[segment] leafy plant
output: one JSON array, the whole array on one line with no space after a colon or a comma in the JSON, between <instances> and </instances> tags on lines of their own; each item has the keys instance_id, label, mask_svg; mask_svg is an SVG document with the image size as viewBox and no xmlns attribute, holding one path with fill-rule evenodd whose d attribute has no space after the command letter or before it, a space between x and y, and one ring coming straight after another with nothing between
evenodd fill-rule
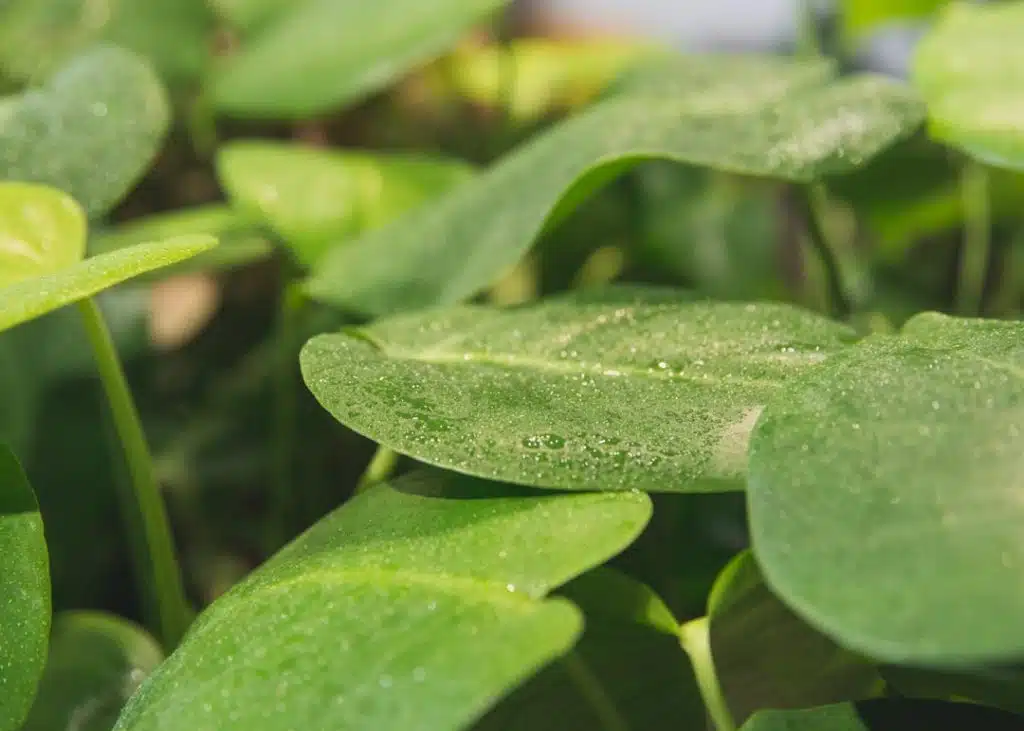
<instances>
[{"instance_id":1,"label":"leafy plant","mask_svg":"<svg viewBox=\"0 0 1024 731\"><path fill-rule=\"evenodd\" d=\"M490 22L501 0L114 2L98 21L84 2L14 2L0 7L0 71L11 93L0 101L0 441L0 552L0 731L285 729L817 729L859 731L959 723L966 728L1020 728L1024 687L1022 480L1024 375L1019 78L1001 71L1019 59L1024 3L844 2L838 58L824 58L809 8L801 57L681 54L637 42L525 40ZM915 55L911 83L849 70L849 49L885 23L933 20ZM184 309L195 337L162 352L144 338L146 321ZM457 44L475 26L484 42Z\"/></svg>"}]
</instances>

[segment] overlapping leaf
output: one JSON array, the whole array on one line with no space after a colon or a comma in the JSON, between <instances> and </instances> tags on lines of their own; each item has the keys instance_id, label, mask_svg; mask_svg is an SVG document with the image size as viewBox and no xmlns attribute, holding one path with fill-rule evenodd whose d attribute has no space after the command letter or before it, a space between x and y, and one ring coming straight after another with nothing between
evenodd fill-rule
<instances>
[{"instance_id":1,"label":"overlapping leaf","mask_svg":"<svg viewBox=\"0 0 1024 731\"><path fill-rule=\"evenodd\" d=\"M359 330L313 338L300 357L306 383L318 400L343 424L391 448L421 460L461 472L533 486L563 489L690 491L742 489L748 436L763 406L789 378L801 378L828 355L841 349L850 332L843 326L785 305L695 303L662 291L612 290L602 297L553 299L535 306L508 310L468 307L392 318Z\"/></svg>"},{"instance_id":2,"label":"overlapping leaf","mask_svg":"<svg viewBox=\"0 0 1024 731\"><path fill-rule=\"evenodd\" d=\"M327 728L361 729L420 728L447 731L465 727L513 687L571 647L581 626L578 610L565 600L544 600L550 590L610 557L631 542L650 516L650 502L641 494L532 495L439 472L421 472L372 489L327 517L204 613L179 648L130 701L116 728L120 731L212 731L227 727L260 729Z\"/></svg>"},{"instance_id":3,"label":"overlapping leaf","mask_svg":"<svg viewBox=\"0 0 1024 731\"><path fill-rule=\"evenodd\" d=\"M742 727L741 731L904 731L921 728L985 729L989 731L1015 731L1020 728L1021 718L1008 713L972 704L910 699L885 699L855 704L847 703L793 711L765 711L757 714Z\"/></svg>"}]
</instances>

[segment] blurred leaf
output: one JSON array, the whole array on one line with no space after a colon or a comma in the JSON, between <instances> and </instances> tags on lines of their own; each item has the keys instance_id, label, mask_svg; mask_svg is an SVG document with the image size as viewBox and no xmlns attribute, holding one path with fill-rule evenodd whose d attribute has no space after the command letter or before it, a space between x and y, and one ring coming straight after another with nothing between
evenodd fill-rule
<instances>
[{"instance_id":1,"label":"blurred leaf","mask_svg":"<svg viewBox=\"0 0 1024 731\"><path fill-rule=\"evenodd\" d=\"M49 275L79 264L84 257L87 224L83 210L72 198L57 190L41 185L26 183L0 182L0 290L23 281Z\"/></svg>"},{"instance_id":2,"label":"blurred leaf","mask_svg":"<svg viewBox=\"0 0 1024 731\"><path fill-rule=\"evenodd\" d=\"M472 185L459 188L433 205L329 254L307 285L315 299L374 315L460 301L492 283L514 265L542 232L554 226L585 197L643 159L660 158L738 173L805 182L825 175L849 172L916 127L923 113L916 99L904 87L880 78L862 76L823 86L821 66L748 59L715 70L711 60L695 59L690 78L676 75L659 83L635 81L632 87L541 136L497 164ZM774 72L746 73L758 63Z\"/></svg>"},{"instance_id":3,"label":"blurred leaf","mask_svg":"<svg viewBox=\"0 0 1024 731\"><path fill-rule=\"evenodd\" d=\"M213 42L214 20L205 0L119 0L117 11L106 27L103 38L145 56L166 80L176 82L185 82L197 79L202 75L213 56Z\"/></svg>"},{"instance_id":4,"label":"blurred leaf","mask_svg":"<svg viewBox=\"0 0 1024 731\"><path fill-rule=\"evenodd\" d=\"M112 728L123 705L145 677L157 667L164 657L160 647L141 627L115 616L93 612L70 612L55 616L46 667L34 704L22 731L108 731Z\"/></svg>"},{"instance_id":5,"label":"blurred leaf","mask_svg":"<svg viewBox=\"0 0 1024 731\"><path fill-rule=\"evenodd\" d=\"M35 365L30 358L26 358L21 348L21 340L12 333L2 333L0 337L0 425L0 443L8 445L18 453L24 454L30 446L32 437L40 385L34 371Z\"/></svg>"},{"instance_id":6,"label":"blurred leaf","mask_svg":"<svg viewBox=\"0 0 1024 731\"><path fill-rule=\"evenodd\" d=\"M468 306L382 320L368 327L314 338L301 351L302 370L308 387L325 408L348 427L402 453L459 472L539 487L572 490L629 490L699 492L742 489L746 470L746 442L760 411L783 383L816 367L827 355L843 348L850 332L843 326L785 305L751 305L664 300L657 291L652 301L640 294L601 304L583 304L568 296L509 310Z\"/></svg>"},{"instance_id":7,"label":"blurred leaf","mask_svg":"<svg viewBox=\"0 0 1024 731\"><path fill-rule=\"evenodd\" d=\"M50 621L50 595L47 553L42 521L34 495L17 461L8 448L0 445L0 596L3 600L0 604L0 731L15 731L19 728L31 704L44 665Z\"/></svg>"},{"instance_id":8,"label":"blurred leaf","mask_svg":"<svg viewBox=\"0 0 1024 731\"><path fill-rule=\"evenodd\" d=\"M0 108L0 179L42 183L64 190L82 204L91 219L104 214L127 194L151 163L161 145L170 114L164 90L151 69L133 53L113 47L99 46L74 57L42 88L4 99Z\"/></svg>"},{"instance_id":9,"label":"blurred leaf","mask_svg":"<svg viewBox=\"0 0 1024 731\"><path fill-rule=\"evenodd\" d=\"M883 699L854 704L847 703L802 710L776 711L764 711L757 714L742 727L741 731L909 731L913 729L984 729L988 731L1017 731L1021 728L1022 718L1000 711L971 704L909 699Z\"/></svg>"},{"instance_id":10,"label":"blurred leaf","mask_svg":"<svg viewBox=\"0 0 1024 731\"><path fill-rule=\"evenodd\" d=\"M787 385L762 416L751 439L748 499L754 549L770 586L797 614L848 648L884 662L953 668L1019 659L1024 651L1024 628L1017 620L1024 606L1024 584L1017 580L1024 558L1019 494L1024 432L1019 426L1024 400L1024 327L1020 323L958 319L930 313L912 318L899 337L873 336L826 361L820 368Z\"/></svg>"},{"instance_id":11,"label":"blurred leaf","mask_svg":"<svg viewBox=\"0 0 1024 731\"><path fill-rule=\"evenodd\" d=\"M883 684L874 666L838 647L834 642L810 627L780 602L764 583L753 556L744 551L723 571L713 589L709 604L711 649L720 683L734 718L740 724L756 711L768 708L800 708L844 701L862 700L878 694Z\"/></svg>"},{"instance_id":12,"label":"blurred leaf","mask_svg":"<svg viewBox=\"0 0 1024 731\"><path fill-rule=\"evenodd\" d=\"M882 667L881 672L887 683L903 695L939 699L962 698L1024 715L1024 668L1019 665L1006 667L993 666L959 671L926 670L894 666Z\"/></svg>"},{"instance_id":13,"label":"blurred leaf","mask_svg":"<svg viewBox=\"0 0 1024 731\"><path fill-rule=\"evenodd\" d=\"M522 491L439 472L420 472L366 491L320 522L205 612L176 651L130 701L116 728L122 731L151 729L201 731L226 728L367 730L421 728L443 731L464 728L507 692L571 647L582 626L577 609L564 600L544 600L550 590L618 553L636 537L650 516L650 501L642 494L524 495Z\"/></svg>"},{"instance_id":14,"label":"blurred leaf","mask_svg":"<svg viewBox=\"0 0 1024 731\"><path fill-rule=\"evenodd\" d=\"M309 0L294 4L242 44L242 48L224 61L213 80L212 97L217 107L226 113L248 117L302 118L317 115L356 101L391 84L408 71L439 56L473 25L500 9L507 0L388 0L384 2L353 2L349 0ZM265 4L259 3L255 17L262 17Z\"/></svg>"},{"instance_id":15,"label":"blurred leaf","mask_svg":"<svg viewBox=\"0 0 1024 731\"><path fill-rule=\"evenodd\" d=\"M848 42L855 41L885 25L890 24L924 20L940 9L949 0L842 0L841 5L843 32Z\"/></svg>"},{"instance_id":16,"label":"blurred leaf","mask_svg":"<svg viewBox=\"0 0 1024 731\"><path fill-rule=\"evenodd\" d=\"M244 31L251 31L263 24L306 0L207 0L214 11L235 28Z\"/></svg>"},{"instance_id":17,"label":"blurred leaf","mask_svg":"<svg viewBox=\"0 0 1024 731\"><path fill-rule=\"evenodd\" d=\"M255 220L264 219L307 267L314 266L331 244L336 245L364 231L373 229L468 180L472 169L461 161L406 154L373 154L340 152L282 143L245 141L228 143L220 148L216 162L221 183L236 206Z\"/></svg>"},{"instance_id":18,"label":"blurred leaf","mask_svg":"<svg viewBox=\"0 0 1024 731\"><path fill-rule=\"evenodd\" d=\"M996 166L1024 170L1024 123L1021 112L1024 101L1024 76L1017 71L1024 66L1024 44L1020 44L1021 30L1024 26L1024 3L1016 2L986 5L957 2L945 9L938 23L917 47L913 69L913 78L928 103L929 129L932 135L961 149L984 162Z\"/></svg>"}]
</instances>

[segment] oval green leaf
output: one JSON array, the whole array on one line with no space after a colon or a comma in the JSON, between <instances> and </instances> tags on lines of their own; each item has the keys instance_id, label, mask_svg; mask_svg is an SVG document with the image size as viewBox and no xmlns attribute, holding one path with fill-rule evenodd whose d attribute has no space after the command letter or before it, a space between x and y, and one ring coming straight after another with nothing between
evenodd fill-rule
<instances>
[{"instance_id":1,"label":"oval green leaf","mask_svg":"<svg viewBox=\"0 0 1024 731\"><path fill-rule=\"evenodd\" d=\"M830 85L823 84L830 67L764 59L737 59L724 63L715 58L672 64L670 72L639 74L621 93L540 136L493 167L473 185L458 189L438 202L327 256L306 287L313 298L372 315L459 301L488 286L514 265L544 230L550 228L596 189L643 160L659 158L737 173L801 182L853 170L896 140L912 132L924 116L920 104L908 90L894 82L864 75Z\"/></svg>"},{"instance_id":2,"label":"oval green leaf","mask_svg":"<svg viewBox=\"0 0 1024 731\"><path fill-rule=\"evenodd\" d=\"M21 731L109 731L115 723L123 705L140 684L162 662L163 654L157 642L139 626L115 616L96 612L75 611L57 615L54 620L48 660L32 709Z\"/></svg>"},{"instance_id":3,"label":"oval green leaf","mask_svg":"<svg viewBox=\"0 0 1024 731\"><path fill-rule=\"evenodd\" d=\"M1024 655L1024 586L1019 579L1024 562L1024 539L1019 529L1024 510L1019 498L1024 474L1024 324L972 321L927 314L909 322L902 338L872 338L835 357L784 390L764 413L751 441L749 504L753 544L769 584L796 612L846 646L882 661L904 664L958 666L1018 659Z\"/></svg>"},{"instance_id":4,"label":"oval green leaf","mask_svg":"<svg viewBox=\"0 0 1024 731\"><path fill-rule=\"evenodd\" d=\"M141 177L157 153L170 120L167 97L155 73L137 55L117 47L99 46L77 55L43 87L4 100L0 112L0 179L41 183L62 189L81 203L90 218L100 217L121 200Z\"/></svg>"},{"instance_id":5,"label":"oval green leaf","mask_svg":"<svg viewBox=\"0 0 1024 731\"><path fill-rule=\"evenodd\" d=\"M47 551L39 508L28 482L13 454L0 444L0 597L4 597L0 605L0 731L15 731L19 729L30 707L44 666L50 622L50 593Z\"/></svg>"},{"instance_id":6,"label":"oval green leaf","mask_svg":"<svg viewBox=\"0 0 1024 731\"><path fill-rule=\"evenodd\" d=\"M1024 166L1024 76L1007 70L1019 69L1024 63L1024 46L1020 42L1021 29L1024 25L1024 3L1016 2L986 5L957 2L951 4L942 14L939 21L918 46L913 67L913 78L928 103L929 127L932 135L989 164L1021 170Z\"/></svg>"},{"instance_id":7,"label":"oval green leaf","mask_svg":"<svg viewBox=\"0 0 1024 731\"><path fill-rule=\"evenodd\" d=\"M215 246L216 239L206 236L184 236L163 241L140 245L90 258L52 273L23 280L0 288L0 332L7 329L88 297L132 278L185 260Z\"/></svg>"},{"instance_id":8,"label":"oval green leaf","mask_svg":"<svg viewBox=\"0 0 1024 731\"><path fill-rule=\"evenodd\" d=\"M851 336L845 327L788 306L697 303L632 295L589 302L560 297L529 307L507 310L471 306L385 320L362 329L313 338L300 357L306 384L322 405L346 426L393 449L423 461L468 474L539 487L573 490L717 491L743 489L748 436L762 408L787 379L801 377Z\"/></svg>"},{"instance_id":9,"label":"oval green leaf","mask_svg":"<svg viewBox=\"0 0 1024 731\"><path fill-rule=\"evenodd\" d=\"M437 472L422 472L368 490L323 520L205 612L176 651L130 701L116 728L120 731L202 731L249 727L270 731L300 728L362 730L422 728L445 731L464 728L507 692L572 646L582 626L578 611L565 600L543 598L550 590L610 558L633 540L650 517L650 501L640 493L524 496L520 490Z\"/></svg>"},{"instance_id":10,"label":"oval green leaf","mask_svg":"<svg viewBox=\"0 0 1024 731\"><path fill-rule=\"evenodd\" d=\"M292 4L287 15L280 16L243 43L243 48L225 60L213 79L212 100L222 112L250 117L303 118L329 111L386 87L408 71L440 55L468 29L502 7L507 0L390 0L386 2L352 2L348 0L312 0Z\"/></svg>"},{"instance_id":11,"label":"oval green leaf","mask_svg":"<svg viewBox=\"0 0 1024 731\"><path fill-rule=\"evenodd\" d=\"M988 731L1016 731L1021 728L1021 718L1009 713L972 704L912 699L881 699L856 704L848 703L801 710L771 710L758 713L742 727L741 731L908 731L912 729L984 729Z\"/></svg>"},{"instance_id":12,"label":"oval green leaf","mask_svg":"<svg viewBox=\"0 0 1024 731\"><path fill-rule=\"evenodd\" d=\"M84 211L71 197L55 189L42 185L27 183L0 182L0 290L18 282L51 274L78 264L85 256L87 222Z\"/></svg>"},{"instance_id":13,"label":"oval green leaf","mask_svg":"<svg viewBox=\"0 0 1024 731\"><path fill-rule=\"evenodd\" d=\"M257 220L264 220L283 240L305 266L314 266L329 246L340 244L362 232L375 228L455 186L468 180L473 169L466 163L419 155L347 153L279 143L244 141L229 143L219 150L217 165L220 180L235 206Z\"/></svg>"}]
</instances>

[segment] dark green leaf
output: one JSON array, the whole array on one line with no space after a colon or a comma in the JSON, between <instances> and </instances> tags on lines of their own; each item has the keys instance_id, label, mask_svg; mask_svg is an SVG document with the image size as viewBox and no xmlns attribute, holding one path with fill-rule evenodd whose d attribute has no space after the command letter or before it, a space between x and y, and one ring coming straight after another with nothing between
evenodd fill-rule
<instances>
[{"instance_id":1,"label":"dark green leaf","mask_svg":"<svg viewBox=\"0 0 1024 731\"><path fill-rule=\"evenodd\" d=\"M44 665L50 621L50 594L47 553L42 521L34 495L14 455L0 444L0 598L0 685L0 731L16 731L20 726L31 704Z\"/></svg>"},{"instance_id":2,"label":"dark green leaf","mask_svg":"<svg viewBox=\"0 0 1024 731\"><path fill-rule=\"evenodd\" d=\"M475 184L458 189L440 201L346 247L331 251L307 287L316 299L372 314L457 302L485 288L516 263L542 231L553 226L589 194L641 160L660 158L739 173L801 182L854 169L917 126L924 112L910 92L897 83L866 75L823 86L826 67L760 59L735 59L718 67L718 60L694 59L688 73L673 73L669 79L639 75L619 94L546 133L496 165ZM688 66L676 63L671 69L685 71Z\"/></svg>"},{"instance_id":3,"label":"dark green leaf","mask_svg":"<svg viewBox=\"0 0 1024 731\"><path fill-rule=\"evenodd\" d=\"M147 675L157 667L164 657L159 646L142 628L115 616L92 612L69 612L55 617L46 667L34 704L22 731L108 731L112 728L123 705Z\"/></svg>"},{"instance_id":4,"label":"dark green leaf","mask_svg":"<svg viewBox=\"0 0 1024 731\"><path fill-rule=\"evenodd\" d=\"M212 731L226 728L371 730L420 728L443 731L463 728L519 683L571 647L582 625L576 608L564 600L544 600L550 590L617 553L634 539L650 515L649 499L638 493L524 496L521 491L438 472L421 472L363 493L312 528L202 615L181 646L130 701L117 727L122 731Z\"/></svg>"},{"instance_id":5,"label":"dark green leaf","mask_svg":"<svg viewBox=\"0 0 1024 731\"><path fill-rule=\"evenodd\" d=\"M82 204L90 218L98 217L118 203L143 174L158 151L169 122L169 108L163 87L151 69L133 53L115 47L98 46L75 57L43 87L2 101L0 108L0 180L15 180L42 183L64 190Z\"/></svg>"},{"instance_id":6,"label":"dark green leaf","mask_svg":"<svg viewBox=\"0 0 1024 731\"><path fill-rule=\"evenodd\" d=\"M765 403L787 379L805 374L851 335L845 327L785 305L708 304L664 299L659 290L652 301L640 296L587 304L566 296L529 307L507 310L470 306L384 320L364 329L313 338L300 357L306 383L323 406L345 425L393 449L429 463L470 474L540 487L577 490L709 491L743 489L748 435Z\"/></svg>"},{"instance_id":7,"label":"dark green leaf","mask_svg":"<svg viewBox=\"0 0 1024 731\"><path fill-rule=\"evenodd\" d=\"M785 389L766 411L752 437L749 485L750 516L754 547L769 583L797 613L847 646L878 659L893 663L962 665L1018 659L1024 654L1024 628L1017 620L1024 612L1024 585L1018 580L1024 561L1024 540L1020 531L1024 466L1024 324L1004 322L961 320L928 313L911 320L901 337L873 337L837 356Z\"/></svg>"},{"instance_id":8,"label":"dark green leaf","mask_svg":"<svg viewBox=\"0 0 1024 731\"><path fill-rule=\"evenodd\" d=\"M304 118L353 102L390 84L411 69L433 59L455 43L467 29L502 7L507 0L389 0L385 2L352 2L348 0L310 0L292 5L284 15L244 42L242 48L225 61L214 79L212 93L214 102L224 112L252 117Z\"/></svg>"},{"instance_id":9,"label":"dark green leaf","mask_svg":"<svg viewBox=\"0 0 1024 731\"><path fill-rule=\"evenodd\" d=\"M953 698L966 699L1024 715L1024 667L1018 666L1007 667L984 667L959 671L932 671L896 666L882 667L881 672L886 682L903 695L938 699Z\"/></svg>"},{"instance_id":10,"label":"dark green leaf","mask_svg":"<svg viewBox=\"0 0 1024 731\"><path fill-rule=\"evenodd\" d=\"M711 648L719 681L735 720L740 724L757 710L768 708L797 708L869 698L879 692L883 683L874 666L836 646L832 641L807 625L776 598L765 585L752 555L745 551L727 567L714 586L709 608Z\"/></svg>"},{"instance_id":11,"label":"dark green leaf","mask_svg":"<svg viewBox=\"0 0 1024 731\"><path fill-rule=\"evenodd\" d=\"M890 700L886 699L854 704L843 704L796 711L765 711L757 714L742 727L742 731L909 731L919 729L984 729L988 731L1018 731L1024 719L1004 712L971 704L920 700Z\"/></svg>"}]
</instances>

